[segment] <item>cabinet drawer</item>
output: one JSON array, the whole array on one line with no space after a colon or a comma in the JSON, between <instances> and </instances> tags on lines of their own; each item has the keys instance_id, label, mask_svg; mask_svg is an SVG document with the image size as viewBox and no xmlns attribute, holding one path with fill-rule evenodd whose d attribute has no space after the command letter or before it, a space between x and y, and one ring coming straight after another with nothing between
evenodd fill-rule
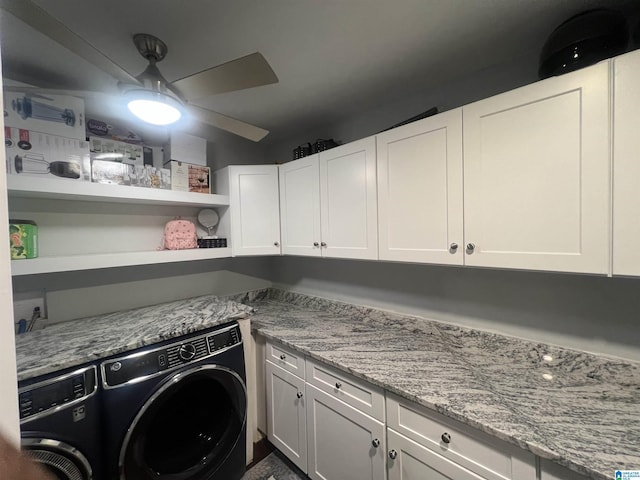
<instances>
[{"instance_id":1,"label":"cabinet drawer","mask_svg":"<svg viewBox=\"0 0 640 480\"><path fill-rule=\"evenodd\" d=\"M540 480L587 480L587 478L577 473L560 466L545 459L540 459Z\"/></svg>"},{"instance_id":2,"label":"cabinet drawer","mask_svg":"<svg viewBox=\"0 0 640 480\"><path fill-rule=\"evenodd\" d=\"M461 423L448 419L437 413L391 394L387 394L386 404L387 408L387 426L444 457L480 475L488 480L536 480L535 455L484 434Z\"/></svg>"},{"instance_id":3,"label":"cabinet drawer","mask_svg":"<svg viewBox=\"0 0 640 480\"><path fill-rule=\"evenodd\" d=\"M266 360L296 375L301 379L305 379L305 363L304 356L294 350L279 344L267 341Z\"/></svg>"},{"instance_id":4,"label":"cabinet drawer","mask_svg":"<svg viewBox=\"0 0 640 480\"><path fill-rule=\"evenodd\" d=\"M308 360L306 364L306 381L319 389L378 420L384 422L384 393L382 389L342 372L312 360Z\"/></svg>"}]
</instances>

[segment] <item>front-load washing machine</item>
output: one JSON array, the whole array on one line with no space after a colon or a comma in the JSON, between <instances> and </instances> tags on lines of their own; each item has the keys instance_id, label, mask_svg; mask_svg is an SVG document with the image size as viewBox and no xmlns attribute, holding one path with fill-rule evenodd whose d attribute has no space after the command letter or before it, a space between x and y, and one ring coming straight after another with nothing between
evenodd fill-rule
<instances>
[{"instance_id":1,"label":"front-load washing machine","mask_svg":"<svg viewBox=\"0 0 640 480\"><path fill-rule=\"evenodd\" d=\"M97 390L97 369L95 365L84 365L73 369L62 371L19 382L19 399L21 440L22 448L30 457L43 466L58 480L101 480L101 461L100 414Z\"/></svg>"},{"instance_id":2,"label":"front-load washing machine","mask_svg":"<svg viewBox=\"0 0 640 480\"><path fill-rule=\"evenodd\" d=\"M235 322L117 355L100 362L100 374L105 440L105 470L108 480L239 480L245 472L246 396L244 355L239 327Z\"/></svg>"}]
</instances>

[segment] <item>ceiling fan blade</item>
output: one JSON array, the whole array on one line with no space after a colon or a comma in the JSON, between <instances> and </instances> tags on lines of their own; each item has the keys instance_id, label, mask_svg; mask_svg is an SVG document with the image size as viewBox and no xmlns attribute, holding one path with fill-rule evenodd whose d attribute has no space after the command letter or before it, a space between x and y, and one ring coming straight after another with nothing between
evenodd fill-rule
<instances>
[{"instance_id":1,"label":"ceiling fan blade","mask_svg":"<svg viewBox=\"0 0 640 480\"><path fill-rule=\"evenodd\" d=\"M173 86L179 90L186 100L193 100L221 93L239 90L276 83L280 80L262 54L257 52L208 69L172 82Z\"/></svg>"},{"instance_id":2,"label":"ceiling fan blade","mask_svg":"<svg viewBox=\"0 0 640 480\"><path fill-rule=\"evenodd\" d=\"M139 84L138 80L85 40L72 31L40 7L29 0L0 0L0 8L8 12L35 29L110 75L121 82Z\"/></svg>"},{"instance_id":3,"label":"ceiling fan blade","mask_svg":"<svg viewBox=\"0 0 640 480\"><path fill-rule=\"evenodd\" d=\"M193 105L187 107L194 118L201 122L229 132L255 142L262 140L270 132L264 129L216 112Z\"/></svg>"}]
</instances>

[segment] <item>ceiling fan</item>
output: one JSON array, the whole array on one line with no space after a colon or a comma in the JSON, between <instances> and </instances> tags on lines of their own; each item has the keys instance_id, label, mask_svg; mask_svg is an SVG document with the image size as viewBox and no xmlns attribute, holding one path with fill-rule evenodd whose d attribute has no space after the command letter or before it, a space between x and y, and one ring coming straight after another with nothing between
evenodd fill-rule
<instances>
[{"instance_id":1,"label":"ceiling fan","mask_svg":"<svg viewBox=\"0 0 640 480\"><path fill-rule=\"evenodd\" d=\"M157 102L155 108L165 108L172 113L175 121L185 114L202 123L213 126L256 142L265 137L270 132L261 128L196 105L192 102L212 95L276 83L278 78L264 57L257 52L170 82L164 78L157 66L167 53L168 49L165 43L153 35L145 34L134 34L133 41L140 54L149 62L145 70L137 76L132 75L40 7L29 0L0 0L0 7L116 79L118 83L118 88L133 114L142 119L140 109L144 106L150 106L150 102ZM65 94L80 96L93 96L97 92L32 88L34 93ZM158 116L157 110L150 119L157 124ZM8 88L7 90L25 90L25 88Z\"/></svg>"}]
</instances>

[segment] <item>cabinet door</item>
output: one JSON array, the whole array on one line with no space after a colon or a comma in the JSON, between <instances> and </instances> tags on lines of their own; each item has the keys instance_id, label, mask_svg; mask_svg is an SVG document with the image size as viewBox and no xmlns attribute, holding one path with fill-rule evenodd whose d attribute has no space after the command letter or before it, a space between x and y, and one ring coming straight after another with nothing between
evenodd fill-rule
<instances>
[{"instance_id":1,"label":"cabinet door","mask_svg":"<svg viewBox=\"0 0 640 480\"><path fill-rule=\"evenodd\" d=\"M379 258L385 260L463 265L463 240L462 109L457 109L379 134L377 140L378 202L379 234Z\"/></svg>"},{"instance_id":2,"label":"cabinet door","mask_svg":"<svg viewBox=\"0 0 640 480\"><path fill-rule=\"evenodd\" d=\"M375 136L360 140L319 153L320 167L320 199L322 227L322 255L329 257L372 259L378 259L377 234L377 210Z\"/></svg>"},{"instance_id":3,"label":"cabinet door","mask_svg":"<svg viewBox=\"0 0 640 480\"><path fill-rule=\"evenodd\" d=\"M640 236L640 219L638 213L640 209L640 137L637 126L640 122L640 91L638 87L640 80L640 52L636 51L614 59L615 74L614 87L614 146L613 151L614 159L613 206L613 274L626 275L640 275L640 255L638 251L638 240Z\"/></svg>"},{"instance_id":4,"label":"cabinet door","mask_svg":"<svg viewBox=\"0 0 640 480\"><path fill-rule=\"evenodd\" d=\"M314 256L321 256L320 244L321 240L320 213L320 195L318 154L290 162L279 166L282 252L286 254Z\"/></svg>"},{"instance_id":5,"label":"cabinet door","mask_svg":"<svg viewBox=\"0 0 640 480\"><path fill-rule=\"evenodd\" d=\"M278 180L278 165L254 165L250 166L229 166L230 184L230 198L232 221L231 241L233 255L253 255L280 254L280 226Z\"/></svg>"},{"instance_id":6,"label":"cabinet door","mask_svg":"<svg viewBox=\"0 0 640 480\"><path fill-rule=\"evenodd\" d=\"M307 384L306 388L307 402L308 448L308 476L314 480L385 480L385 452L384 425L350 406L312 386Z\"/></svg>"},{"instance_id":7,"label":"cabinet door","mask_svg":"<svg viewBox=\"0 0 640 480\"><path fill-rule=\"evenodd\" d=\"M604 62L588 68L546 80L463 107L464 145L464 215L465 243L474 245L475 249L466 249L466 265L574 272L609 273L610 173L609 132L609 62Z\"/></svg>"},{"instance_id":8,"label":"cabinet door","mask_svg":"<svg viewBox=\"0 0 640 480\"><path fill-rule=\"evenodd\" d=\"M540 480L586 480L588 478L544 459L540 459Z\"/></svg>"},{"instance_id":9,"label":"cabinet door","mask_svg":"<svg viewBox=\"0 0 640 480\"><path fill-rule=\"evenodd\" d=\"M297 466L304 471L307 472L307 436L304 393L305 387L304 381L296 376L274 365L270 362L266 362L267 402L267 420L268 438L271 443L283 453Z\"/></svg>"},{"instance_id":10,"label":"cabinet door","mask_svg":"<svg viewBox=\"0 0 640 480\"><path fill-rule=\"evenodd\" d=\"M388 466L388 480L485 480L479 476L448 460L434 452L399 434L391 429L387 429L387 435L389 455Z\"/></svg>"}]
</instances>

